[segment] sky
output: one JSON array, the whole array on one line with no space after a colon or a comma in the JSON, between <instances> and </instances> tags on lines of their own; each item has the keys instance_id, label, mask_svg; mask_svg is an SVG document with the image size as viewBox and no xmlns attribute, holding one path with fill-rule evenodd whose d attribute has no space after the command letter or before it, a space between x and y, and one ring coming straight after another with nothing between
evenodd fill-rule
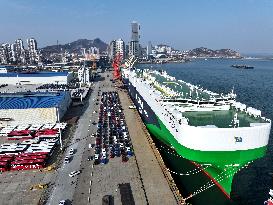
<instances>
[{"instance_id":1,"label":"sky","mask_svg":"<svg viewBox=\"0 0 273 205\"><path fill-rule=\"evenodd\" d=\"M141 26L140 34L142 46L146 46L149 40L154 45L161 43L167 44L177 49L184 50L192 49L201 46L213 49L230 48L243 53L273 53L273 0L77 0L0 0L1 15L0 22L0 43L12 43L16 39L20 38L24 40L29 37L33 37L37 39L39 47L56 44L57 39L61 45L82 38L93 39L98 37L108 43L114 39L121 38L127 42L130 40L130 23L134 20L138 22Z\"/></svg>"}]
</instances>

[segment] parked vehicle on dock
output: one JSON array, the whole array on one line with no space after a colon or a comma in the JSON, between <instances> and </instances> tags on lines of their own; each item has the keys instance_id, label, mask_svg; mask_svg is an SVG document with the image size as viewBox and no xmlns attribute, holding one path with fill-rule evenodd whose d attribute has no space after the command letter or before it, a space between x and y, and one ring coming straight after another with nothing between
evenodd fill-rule
<instances>
[{"instance_id":1,"label":"parked vehicle on dock","mask_svg":"<svg viewBox=\"0 0 273 205\"><path fill-rule=\"evenodd\" d=\"M61 200L59 203L59 205L66 205L66 201L65 200Z\"/></svg>"},{"instance_id":2,"label":"parked vehicle on dock","mask_svg":"<svg viewBox=\"0 0 273 205\"><path fill-rule=\"evenodd\" d=\"M72 171L69 175L69 177L73 177L80 174L82 172L80 171Z\"/></svg>"},{"instance_id":3,"label":"parked vehicle on dock","mask_svg":"<svg viewBox=\"0 0 273 205\"><path fill-rule=\"evenodd\" d=\"M69 163L71 158L70 156L66 156L64 160L65 163Z\"/></svg>"},{"instance_id":4,"label":"parked vehicle on dock","mask_svg":"<svg viewBox=\"0 0 273 205\"><path fill-rule=\"evenodd\" d=\"M72 147L69 152L69 155L73 155L74 153L74 149Z\"/></svg>"}]
</instances>

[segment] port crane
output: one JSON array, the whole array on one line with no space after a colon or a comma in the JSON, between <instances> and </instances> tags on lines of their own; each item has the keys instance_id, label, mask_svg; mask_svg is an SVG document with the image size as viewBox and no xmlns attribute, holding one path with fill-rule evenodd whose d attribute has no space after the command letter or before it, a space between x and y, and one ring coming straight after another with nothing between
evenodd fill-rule
<instances>
[{"instance_id":1,"label":"port crane","mask_svg":"<svg viewBox=\"0 0 273 205\"><path fill-rule=\"evenodd\" d=\"M117 54L113 60L112 65L112 66L114 70L114 77L115 79L119 79L121 78L120 69L121 61L122 59L120 54Z\"/></svg>"}]
</instances>

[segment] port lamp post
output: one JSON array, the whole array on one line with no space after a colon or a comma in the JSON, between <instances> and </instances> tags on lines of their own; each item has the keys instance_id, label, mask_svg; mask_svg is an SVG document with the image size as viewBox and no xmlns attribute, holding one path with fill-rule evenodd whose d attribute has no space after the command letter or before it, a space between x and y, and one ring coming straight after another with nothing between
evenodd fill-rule
<instances>
[{"instance_id":1,"label":"port lamp post","mask_svg":"<svg viewBox=\"0 0 273 205\"><path fill-rule=\"evenodd\" d=\"M59 128L59 135L60 147L61 151L63 149L62 138L62 132L60 128L60 125ZM57 122L60 123L60 118L59 109L61 108L57 107L56 109L57 113L56 112L57 116Z\"/></svg>"}]
</instances>

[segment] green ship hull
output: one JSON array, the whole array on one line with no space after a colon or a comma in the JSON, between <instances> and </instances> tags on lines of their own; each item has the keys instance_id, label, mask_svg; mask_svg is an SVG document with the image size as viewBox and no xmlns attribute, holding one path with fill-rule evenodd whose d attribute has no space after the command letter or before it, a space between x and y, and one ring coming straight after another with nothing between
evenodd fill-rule
<instances>
[{"instance_id":1,"label":"green ship hull","mask_svg":"<svg viewBox=\"0 0 273 205\"><path fill-rule=\"evenodd\" d=\"M223 110L213 110L218 106L217 101L212 109L208 111L202 111L204 106L200 105L190 106L197 103L190 99L166 97L162 97L164 90L160 91L154 86L161 85L167 93L174 93L176 83L171 80L164 80L162 76L155 80L151 79L153 83L147 83L148 75L139 74L145 78L133 78L129 77L127 84L128 92L136 107L144 123L152 136L156 138L157 146L166 157L165 163L173 177L179 179L179 185L184 197L191 196L190 202L194 202L194 204L202 204L207 202L208 198L219 198L217 204L210 200L210 204L219 205L234 204L230 198L234 175L247 166L255 160L264 156L267 150L267 146L266 140L268 140L271 122L264 118L255 118L243 112L238 113L227 104L223 104ZM234 118L235 114L240 123L240 127L235 132L236 127L230 127L230 123ZM187 117L188 123L182 122L179 116ZM219 140L218 136L223 138L227 144L222 144ZM167 84L172 88L163 87L162 84ZM209 93L205 93L203 98L208 98ZM202 127L210 126L210 130ZM202 128L206 132L203 136ZM198 143L196 147L192 142ZM172 133L177 133L176 138ZM164 123L169 123L166 127ZM181 138L181 142L176 140ZM222 151L212 151L214 150L224 150ZM150 95L153 98L149 99ZM221 133L221 128L224 128ZM196 107L200 108L199 111ZM198 141L200 136L200 142Z\"/></svg>"},{"instance_id":2,"label":"green ship hull","mask_svg":"<svg viewBox=\"0 0 273 205\"><path fill-rule=\"evenodd\" d=\"M264 156L266 151L266 147L259 148L250 150L227 152L229 151L208 152L196 150L192 150L185 147L178 143L173 136L161 121L158 117L157 117L159 126L152 124L145 124L151 134L167 145L174 148L179 155L196 163L196 166L204 167L208 164L211 164L212 166L207 167L204 171L213 182L215 184L229 197L230 196L232 181L234 174L250 162L256 159ZM235 164L238 166L227 167L231 164Z\"/></svg>"}]
</instances>

